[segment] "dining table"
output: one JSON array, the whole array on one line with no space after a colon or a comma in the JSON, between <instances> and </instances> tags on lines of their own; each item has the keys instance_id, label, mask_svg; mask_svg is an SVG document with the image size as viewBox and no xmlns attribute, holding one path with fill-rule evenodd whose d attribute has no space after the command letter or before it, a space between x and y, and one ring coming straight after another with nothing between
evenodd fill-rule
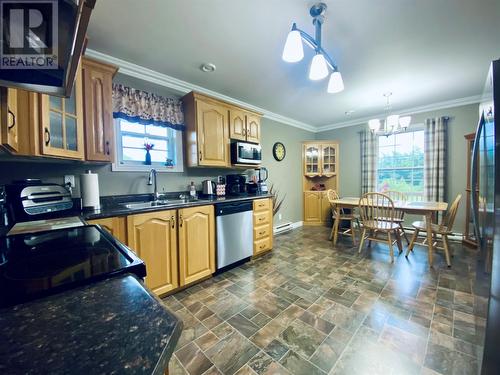
<instances>
[{"instance_id":1,"label":"dining table","mask_svg":"<svg viewBox=\"0 0 500 375\"><path fill-rule=\"evenodd\" d=\"M428 259L429 267L432 267L433 263L433 240L432 225L436 213L447 211L448 203L446 202L428 201L412 201L394 200L394 209L402 211L409 214L413 214L425 216L426 230L428 250ZM340 222L340 216L342 209L350 209L352 210L358 207L360 199L359 197L345 197L329 201L335 216L334 225L334 233L332 241L334 246L336 245L338 237L338 233Z\"/></svg>"}]
</instances>

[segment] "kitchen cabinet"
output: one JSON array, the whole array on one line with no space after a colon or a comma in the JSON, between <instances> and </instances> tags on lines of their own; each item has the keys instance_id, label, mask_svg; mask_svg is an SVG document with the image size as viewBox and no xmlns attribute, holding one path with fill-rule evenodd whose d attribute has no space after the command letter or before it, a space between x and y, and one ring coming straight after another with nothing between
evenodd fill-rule
<instances>
[{"instance_id":1,"label":"kitchen cabinet","mask_svg":"<svg viewBox=\"0 0 500 375\"><path fill-rule=\"evenodd\" d=\"M207 97L195 93L191 93L182 98L185 112L186 132L187 162L189 166L222 167L228 167L230 164L229 131L228 119L229 113L228 108L224 105Z\"/></svg>"},{"instance_id":2,"label":"kitchen cabinet","mask_svg":"<svg viewBox=\"0 0 500 375\"><path fill-rule=\"evenodd\" d=\"M257 199L253 201L253 224L254 246L254 256L256 256L271 250L273 246L273 212L272 201L269 197L264 199Z\"/></svg>"},{"instance_id":3,"label":"kitchen cabinet","mask_svg":"<svg viewBox=\"0 0 500 375\"><path fill-rule=\"evenodd\" d=\"M126 245L127 243L127 238L126 217L110 217L108 218L99 219L91 220L87 220L87 223L94 225L99 225L105 229L117 239L121 242Z\"/></svg>"},{"instance_id":4,"label":"kitchen cabinet","mask_svg":"<svg viewBox=\"0 0 500 375\"><path fill-rule=\"evenodd\" d=\"M331 222L331 210L326 193L327 189L332 189L338 192L339 180L339 145L337 141L320 141L304 142L303 147L303 219L304 225L323 225Z\"/></svg>"},{"instance_id":5,"label":"kitchen cabinet","mask_svg":"<svg viewBox=\"0 0 500 375\"><path fill-rule=\"evenodd\" d=\"M305 191L304 194L304 222L311 225L319 225L331 222L331 206L328 200L326 191Z\"/></svg>"},{"instance_id":6,"label":"kitchen cabinet","mask_svg":"<svg viewBox=\"0 0 500 375\"><path fill-rule=\"evenodd\" d=\"M229 135L231 139L245 141L255 143L260 143L260 136L261 130L260 119L260 115L253 114L236 108L231 108L229 112L229 119L230 133Z\"/></svg>"},{"instance_id":7,"label":"kitchen cabinet","mask_svg":"<svg viewBox=\"0 0 500 375\"><path fill-rule=\"evenodd\" d=\"M465 198L466 206L466 210L465 227L463 233L463 243L473 248L477 248L478 242L473 221L472 202L473 198L478 207L479 193L479 185L480 183L478 174L472 177L473 147L476 133L472 133L464 136L466 143L466 153L467 157L466 176L472 176L471 178L466 178L466 200ZM476 190L472 192L472 179L474 179L476 184Z\"/></svg>"},{"instance_id":8,"label":"kitchen cabinet","mask_svg":"<svg viewBox=\"0 0 500 375\"><path fill-rule=\"evenodd\" d=\"M82 57L83 84L84 121L85 143L85 160L92 161L112 162L114 155L114 133L112 111L112 80L117 70L115 66L107 64L86 57Z\"/></svg>"},{"instance_id":9,"label":"kitchen cabinet","mask_svg":"<svg viewBox=\"0 0 500 375\"><path fill-rule=\"evenodd\" d=\"M246 118L247 124L246 132L247 136L247 142L260 143L261 137L261 125L260 121L261 117L260 115L250 114L248 114Z\"/></svg>"},{"instance_id":10,"label":"kitchen cabinet","mask_svg":"<svg viewBox=\"0 0 500 375\"><path fill-rule=\"evenodd\" d=\"M207 277L215 272L215 236L214 205L208 205L181 209L178 210L178 227L179 249L179 276L180 286L184 286Z\"/></svg>"},{"instance_id":11,"label":"kitchen cabinet","mask_svg":"<svg viewBox=\"0 0 500 375\"><path fill-rule=\"evenodd\" d=\"M231 167L230 146L230 139L256 143L260 143L261 137L261 114L197 93L191 92L182 98L186 128L185 137L185 150L187 165L191 167Z\"/></svg>"},{"instance_id":12,"label":"kitchen cabinet","mask_svg":"<svg viewBox=\"0 0 500 375\"><path fill-rule=\"evenodd\" d=\"M84 160L84 155L83 101L82 80L82 72L80 66L77 71L73 90L69 98L63 98L55 96L44 95L40 95L40 125L41 155L50 156Z\"/></svg>"},{"instance_id":13,"label":"kitchen cabinet","mask_svg":"<svg viewBox=\"0 0 500 375\"><path fill-rule=\"evenodd\" d=\"M319 224L321 221L321 196L320 192L312 191L308 191L303 193L304 197L304 223L314 223Z\"/></svg>"},{"instance_id":14,"label":"kitchen cabinet","mask_svg":"<svg viewBox=\"0 0 500 375\"><path fill-rule=\"evenodd\" d=\"M17 152L19 149L18 119L17 96L17 90L15 89L2 87L0 90L0 134L1 144L8 150L12 152Z\"/></svg>"},{"instance_id":15,"label":"kitchen cabinet","mask_svg":"<svg viewBox=\"0 0 500 375\"><path fill-rule=\"evenodd\" d=\"M138 255L146 264L147 275L145 279L145 284L154 292L159 295L166 293L177 288L179 284L178 277L177 238L176 210L160 211L127 216L127 228L128 246L139 254Z\"/></svg>"}]
</instances>

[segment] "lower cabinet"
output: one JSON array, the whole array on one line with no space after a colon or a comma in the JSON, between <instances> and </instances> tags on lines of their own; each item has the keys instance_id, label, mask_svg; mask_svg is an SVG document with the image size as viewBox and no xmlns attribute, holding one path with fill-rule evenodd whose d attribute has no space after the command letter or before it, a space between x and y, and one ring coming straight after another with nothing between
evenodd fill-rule
<instances>
[{"instance_id":1,"label":"lower cabinet","mask_svg":"<svg viewBox=\"0 0 500 375\"><path fill-rule=\"evenodd\" d=\"M101 226L113 235L117 239L124 244L128 243L127 239L126 217L109 217L109 218L90 220L86 221L90 224L96 224Z\"/></svg>"},{"instance_id":2,"label":"lower cabinet","mask_svg":"<svg viewBox=\"0 0 500 375\"><path fill-rule=\"evenodd\" d=\"M304 225L321 225L326 223L331 220L331 210L326 191L304 191Z\"/></svg>"},{"instance_id":3,"label":"lower cabinet","mask_svg":"<svg viewBox=\"0 0 500 375\"><path fill-rule=\"evenodd\" d=\"M253 220L254 250L254 256L259 255L272 249L273 245L273 210L272 201L269 197L265 199L258 199L253 201Z\"/></svg>"},{"instance_id":4,"label":"lower cabinet","mask_svg":"<svg viewBox=\"0 0 500 375\"><path fill-rule=\"evenodd\" d=\"M145 279L145 284L154 292L159 295L163 294L175 289L179 286L178 272L177 243L177 231L176 218L177 214L176 210L168 210L127 216L128 245L146 264L147 275Z\"/></svg>"},{"instance_id":5,"label":"lower cabinet","mask_svg":"<svg viewBox=\"0 0 500 375\"><path fill-rule=\"evenodd\" d=\"M178 210L178 227L179 249L179 275L180 287L204 278L215 272L215 234L214 211L214 205L187 208Z\"/></svg>"}]
</instances>

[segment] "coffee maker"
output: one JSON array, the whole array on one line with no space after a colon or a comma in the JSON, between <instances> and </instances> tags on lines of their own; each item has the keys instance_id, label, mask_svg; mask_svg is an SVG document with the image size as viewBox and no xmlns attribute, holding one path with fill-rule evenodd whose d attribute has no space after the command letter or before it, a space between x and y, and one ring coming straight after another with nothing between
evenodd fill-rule
<instances>
[{"instance_id":1,"label":"coffee maker","mask_svg":"<svg viewBox=\"0 0 500 375\"><path fill-rule=\"evenodd\" d=\"M226 176L226 195L239 196L247 196L246 180L246 176L241 174L230 174Z\"/></svg>"}]
</instances>

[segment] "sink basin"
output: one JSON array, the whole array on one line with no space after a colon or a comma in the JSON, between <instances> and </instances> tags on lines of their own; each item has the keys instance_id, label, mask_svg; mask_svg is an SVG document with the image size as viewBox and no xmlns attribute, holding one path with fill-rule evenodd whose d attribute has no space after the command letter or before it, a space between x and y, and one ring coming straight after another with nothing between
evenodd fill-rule
<instances>
[{"instance_id":1,"label":"sink basin","mask_svg":"<svg viewBox=\"0 0 500 375\"><path fill-rule=\"evenodd\" d=\"M132 209L141 209L160 206L170 206L175 205L186 204L191 202L190 200L180 199L173 199L171 200L162 200L143 202L137 202L125 203L121 205L125 207L125 208ZM202 200L198 200L196 201L200 201Z\"/></svg>"}]
</instances>

